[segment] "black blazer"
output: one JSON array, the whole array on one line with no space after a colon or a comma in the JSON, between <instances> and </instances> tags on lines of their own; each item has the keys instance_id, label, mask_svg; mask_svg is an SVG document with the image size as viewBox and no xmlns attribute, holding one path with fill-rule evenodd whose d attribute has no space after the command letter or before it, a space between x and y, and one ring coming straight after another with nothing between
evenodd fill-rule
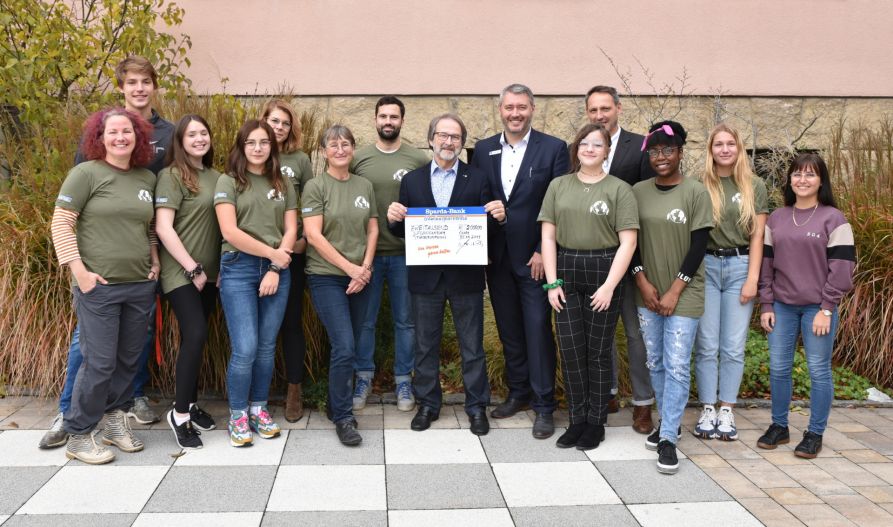
<instances>
[{"instance_id":1,"label":"black blazer","mask_svg":"<svg viewBox=\"0 0 893 527\"><path fill-rule=\"evenodd\" d=\"M501 177L501 153L500 134L477 141L471 165L481 169L485 172L494 196L506 203L506 222L489 231L488 250L491 263L497 264L507 257L514 272L520 276L529 276L531 270L526 265L534 252L540 250L541 228L537 220L547 188L553 179L569 173L569 157L567 145L563 140L532 129L530 139L509 199L504 194Z\"/></svg>"},{"instance_id":2,"label":"black blazer","mask_svg":"<svg viewBox=\"0 0 893 527\"><path fill-rule=\"evenodd\" d=\"M484 288L484 265L450 265L448 266L408 266L408 286L411 293L418 294L431 293L442 276L449 291L459 293L469 293L482 292ZM448 206L482 206L493 200L485 174L459 160L457 175ZM403 177L400 188L399 202L407 207L436 207L431 185L431 163L427 163ZM404 237L405 222L389 223L388 228L395 236ZM488 215L488 224L494 223ZM488 235L492 229L488 226Z\"/></svg>"},{"instance_id":3,"label":"black blazer","mask_svg":"<svg viewBox=\"0 0 893 527\"><path fill-rule=\"evenodd\" d=\"M626 182L632 186L639 182L656 176L651 167L647 153L640 151L644 137L621 128L617 146L608 173Z\"/></svg>"}]
</instances>

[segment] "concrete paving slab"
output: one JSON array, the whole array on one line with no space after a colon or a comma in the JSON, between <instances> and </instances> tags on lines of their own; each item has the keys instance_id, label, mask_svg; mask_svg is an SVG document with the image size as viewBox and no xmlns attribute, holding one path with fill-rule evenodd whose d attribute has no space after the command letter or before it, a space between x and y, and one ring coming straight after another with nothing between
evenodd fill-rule
<instances>
[{"instance_id":1,"label":"concrete paving slab","mask_svg":"<svg viewBox=\"0 0 893 527\"><path fill-rule=\"evenodd\" d=\"M488 464L462 464L412 465L387 465L387 502L389 510L423 509L504 508L506 504L492 469Z\"/></svg>"},{"instance_id":2,"label":"concrete paving slab","mask_svg":"<svg viewBox=\"0 0 893 527\"><path fill-rule=\"evenodd\" d=\"M339 442L334 432L327 430L295 430L290 432L281 460L281 465L361 465L384 464L384 436L382 430L365 430L361 432L364 441L358 447L346 447Z\"/></svg>"},{"instance_id":3,"label":"concrete paving slab","mask_svg":"<svg viewBox=\"0 0 893 527\"><path fill-rule=\"evenodd\" d=\"M165 513L263 512L276 474L276 466L174 466L155 491L142 512Z\"/></svg>"},{"instance_id":4,"label":"concrete paving slab","mask_svg":"<svg viewBox=\"0 0 893 527\"><path fill-rule=\"evenodd\" d=\"M541 506L556 506L620 504L620 499L598 470L589 462L540 462L536 463L493 463L493 470L508 507Z\"/></svg>"},{"instance_id":5,"label":"concrete paving slab","mask_svg":"<svg viewBox=\"0 0 893 527\"><path fill-rule=\"evenodd\" d=\"M599 471L625 504L656 503L668 503L694 501L727 501L731 499L729 495L703 471L689 460L680 460L679 472L674 475L667 475L657 472L655 460L637 460L633 461L603 461L595 463Z\"/></svg>"}]
</instances>

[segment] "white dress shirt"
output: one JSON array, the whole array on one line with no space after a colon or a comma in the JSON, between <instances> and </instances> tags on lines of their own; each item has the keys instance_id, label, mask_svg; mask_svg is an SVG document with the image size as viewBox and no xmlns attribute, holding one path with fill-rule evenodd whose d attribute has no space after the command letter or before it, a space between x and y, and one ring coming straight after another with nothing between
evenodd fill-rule
<instances>
[{"instance_id":1,"label":"white dress shirt","mask_svg":"<svg viewBox=\"0 0 893 527\"><path fill-rule=\"evenodd\" d=\"M529 130L523 139L513 146L506 142L504 132L500 136L500 144L502 145L501 166L501 178L504 194L508 200L518 175L519 169L528 145L531 132Z\"/></svg>"},{"instance_id":2,"label":"white dress shirt","mask_svg":"<svg viewBox=\"0 0 893 527\"><path fill-rule=\"evenodd\" d=\"M610 168L619 140L621 129L618 125L617 132L611 136L611 142L610 151L608 156L603 163L603 169L606 174L610 174Z\"/></svg>"}]
</instances>

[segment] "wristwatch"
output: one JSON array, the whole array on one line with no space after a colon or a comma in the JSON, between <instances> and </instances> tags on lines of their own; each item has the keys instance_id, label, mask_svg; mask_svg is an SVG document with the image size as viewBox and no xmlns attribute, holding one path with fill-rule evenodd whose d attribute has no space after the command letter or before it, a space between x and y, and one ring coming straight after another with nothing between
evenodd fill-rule
<instances>
[{"instance_id":1,"label":"wristwatch","mask_svg":"<svg viewBox=\"0 0 893 527\"><path fill-rule=\"evenodd\" d=\"M268 268L268 270L277 274L281 274L279 273L284 269L275 264L271 263Z\"/></svg>"},{"instance_id":2,"label":"wristwatch","mask_svg":"<svg viewBox=\"0 0 893 527\"><path fill-rule=\"evenodd\" d=\"M826 316L831 317L833 314L834 313L830 310L826 309L822 309L821 312Z\"/></svg>"}]
</instances>

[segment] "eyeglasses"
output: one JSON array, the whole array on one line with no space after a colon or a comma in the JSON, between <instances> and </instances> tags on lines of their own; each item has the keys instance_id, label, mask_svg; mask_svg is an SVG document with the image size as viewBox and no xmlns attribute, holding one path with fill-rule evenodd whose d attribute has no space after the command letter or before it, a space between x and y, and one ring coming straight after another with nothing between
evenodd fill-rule
<instances>
[{"instance_id":1,"label":"eyeglasses","mask_svg":"<svg viewBox=\"0 0 893 527\"><path fill-rule=\"evenodd\" d=\"M461 141L462 137L461 135L450 134L443 132L436 132L432 135L442 142L457 142L457 143Z\"/></svg>"},{"instance_id":2,"label":"eyeglasses","mask_svg":"<svg viewBox=\"0 0 893 527\"><path fill-rule=\"evenodd\" d=\"M816 172L806 172L799 171L791 173L791 179L810 179L815 178L820 176Z\"/></svg>"},{"instance_id":3,"label":"eyeglasses","mask_svg":"<svg viewBox=\"0 0 893 527\"><path fill-rule=\"evenodd\" d=\"M578 146L579 150L586 150L590 148L595 149L601 149L605 147L605 143L598 143L580 142Z\"/></svg>"},{"instance_id":4,"label":"eyeglasses","mask_svg":"<svg viewBox=\"0 0 893 527\"><path fill-rule=\"evenodd\" d=\"M674 146L672 147L668 146L661 148L651 148L647 150L649 157L653 159L663 155L664 157L668 157L679 148Z\"/></svg>"},{"instance_id":5,"label":"eyeglasses","mask_svg":"<svg viewBox=\"0 0 893 527\"><path fill-rule=\"evenodd\" d=\"M348 141L341 142L331 142L326 144L325 148L335 151L339 150L346 151L352 148L354 146Z\"/></svg>"},{"instance_id":6,"label":"eyeglasses","mask_svg":"<svg viewBox=\"0 0 893 527\"><path fill-rule=\"evenodd\" d=\"M268 148L272 145L270 140L262 140L258 141L252 140L247 140L244 144L246 148L253 149L257 148L258 146L263 149Z\"/></svg>"},{"instance_id":7,"label":"eyeglasses","mask_svg":"<svg viewBox=\"0 0 893 527\"><path fill-rule=\"evenodd\" d=\"M284 121L274 117L268 118L268 123L273 126L280 126L287 129L291 129L292 125L291 121Z\"/></svg>"}]
</instances>

